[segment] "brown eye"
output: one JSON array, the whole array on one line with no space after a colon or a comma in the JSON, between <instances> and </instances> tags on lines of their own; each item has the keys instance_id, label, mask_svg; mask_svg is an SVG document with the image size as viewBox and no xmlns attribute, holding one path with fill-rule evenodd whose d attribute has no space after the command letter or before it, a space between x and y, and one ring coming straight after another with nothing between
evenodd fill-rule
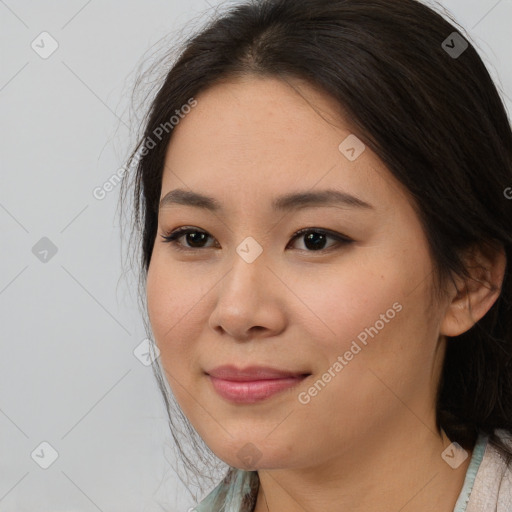
<instances>
[{"instance_id":1,"label":"brown eye","mask_svg":"<svg viewBox=\"0 0 512 512\"><path fill-rule=\"evenodd\" d=\"M292 237L292 241L300 238L304 239L304 244L308 252L317 252L325 250L330 250L331 248L350 243L354 241L347 237L338 233L333 232L321 229L311 228L306 228L299 231ZM325 246L326 242L329 238L336 242L327 248Z\"/></svg>"},{"instance_id":2,"label":"brown eye","mask_svg":"<svg viewBox=\"0 0 512 512\"><path fill-rule=\"evenodd\" d=\"M203 245L210 235L204 231L193 228L188 228L184 227L176 230L168 235L160 235L166 243L171 243L180 249L189 250L208 248ZM178 240L182 238L185 238L186 246Z\"/></svg>"}]
</instances>

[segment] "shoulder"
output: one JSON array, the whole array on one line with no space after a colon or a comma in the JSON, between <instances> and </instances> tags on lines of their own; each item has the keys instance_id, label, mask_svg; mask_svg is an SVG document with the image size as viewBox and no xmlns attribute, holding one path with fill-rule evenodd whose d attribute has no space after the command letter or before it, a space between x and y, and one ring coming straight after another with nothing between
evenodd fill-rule
<instances>
[{"instance_id":1,"label":"shoulder","mask_svg":"<svg viewBox=\"0 0 512 512\"><path fill-rule=\"evenodd\" d=\"M508 463L506 455L492 443L487 440L483 457L478 469L466 512L508 512L512 511L512 463ZM512 436L510 432L503 430L495 430L496 435L512 452Z\"/></svg>"}]
</instances>

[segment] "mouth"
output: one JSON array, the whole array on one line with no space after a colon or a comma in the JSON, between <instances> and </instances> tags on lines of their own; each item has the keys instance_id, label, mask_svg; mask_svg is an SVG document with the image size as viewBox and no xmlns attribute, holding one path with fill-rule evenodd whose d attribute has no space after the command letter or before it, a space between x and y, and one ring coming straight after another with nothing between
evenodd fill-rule
<instances>
[{"instance_id":1,"label":"mouth","mask_svg":"<svg viewBox=\"0 0 512 512\"><path fill-rule=\"evenodd\" d=\"M253 366L243 369L239 369L233 366L221 366L205 373L217 394L228 401L236 403L255 403L268 399L277 394L291 389L299 384L304 380L311 375L311 373L282 370L274 368Z\"/></svg>"}]
</instances>

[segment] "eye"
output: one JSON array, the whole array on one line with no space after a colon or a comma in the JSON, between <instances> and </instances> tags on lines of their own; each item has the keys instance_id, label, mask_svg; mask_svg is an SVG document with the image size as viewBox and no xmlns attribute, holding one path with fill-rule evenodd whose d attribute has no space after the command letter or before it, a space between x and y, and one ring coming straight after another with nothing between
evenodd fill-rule
<instances>
[{"instance_id":1,"label":"eye","mask_svg":"<svg viewBox=\"0 0 512 512\"><path fill-rule=\"evenodd\" d=\"M164 239L164 243L170 243L175 246L176 249L181 250L191 250L205 248L200 245L198 247L194 245L191 247L183 246L183 244L178 240L183 237L186 237L187 242L191 242L193 244L200 244L206 240L210 235L203 231L195 228L189 227L181 227L170 233L165 235L159 235Z\"/></svg>"},{"instance_id":2,"label":"eye","mask_svg":"<svg viewBox=\"0 0 512 512\"><path fill-rule=\"evenodd\" d=\"M355 241L346 236L329 230L318 228L305 228L296 232L292 237L291 242L302 237L307 249L298 249L307 252L315 252L326 251L342 245L347 245ZM160 235L163 239L163 243L171 243L177 250L190 251L207 248L212 248L212 246L206 246L202 245L211 235L204 231L191 227L181 227L170 233L165 235ZM330 238L336 242L329 247L325 248L325 241ZM188 246L179 241L184 236Z\"/></svg>"},{"instance_id":3,"label":"eye","mask_svg":"<svg viewBox=\"0 0 512 512\"><path fill-rule=\"evenodd\" d=\"M300 238L304 239L305 246L308 248L308 252L314 252L325 251L339 246L348 244L353 242L353 240L339 233L319 228L304 228L295 233L292 238L292 241ZM329 238L336 242L326 249L324 246L327 239Z\"/></svg>"}]
</instances>

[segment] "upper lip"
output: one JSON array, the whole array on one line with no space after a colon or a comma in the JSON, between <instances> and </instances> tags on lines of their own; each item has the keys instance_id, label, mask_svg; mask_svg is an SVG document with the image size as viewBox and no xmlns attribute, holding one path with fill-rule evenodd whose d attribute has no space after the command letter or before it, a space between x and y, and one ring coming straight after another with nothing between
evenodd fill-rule
<instances>
[{"instance_id":1,"label":"upper lip","mask_svg":"<svg viewBox=\"0 0 512 512\"><path fill-rule=\"evenodd\" d=\"M257 366L252 366L241 369L231 365L222 365L206 372L208 375L225 380L236 381L261 380L272 379L279 379L293 377L299 377L309 375L307 372L283 370L269 367Z\"/></svg>"}]
</instances>

